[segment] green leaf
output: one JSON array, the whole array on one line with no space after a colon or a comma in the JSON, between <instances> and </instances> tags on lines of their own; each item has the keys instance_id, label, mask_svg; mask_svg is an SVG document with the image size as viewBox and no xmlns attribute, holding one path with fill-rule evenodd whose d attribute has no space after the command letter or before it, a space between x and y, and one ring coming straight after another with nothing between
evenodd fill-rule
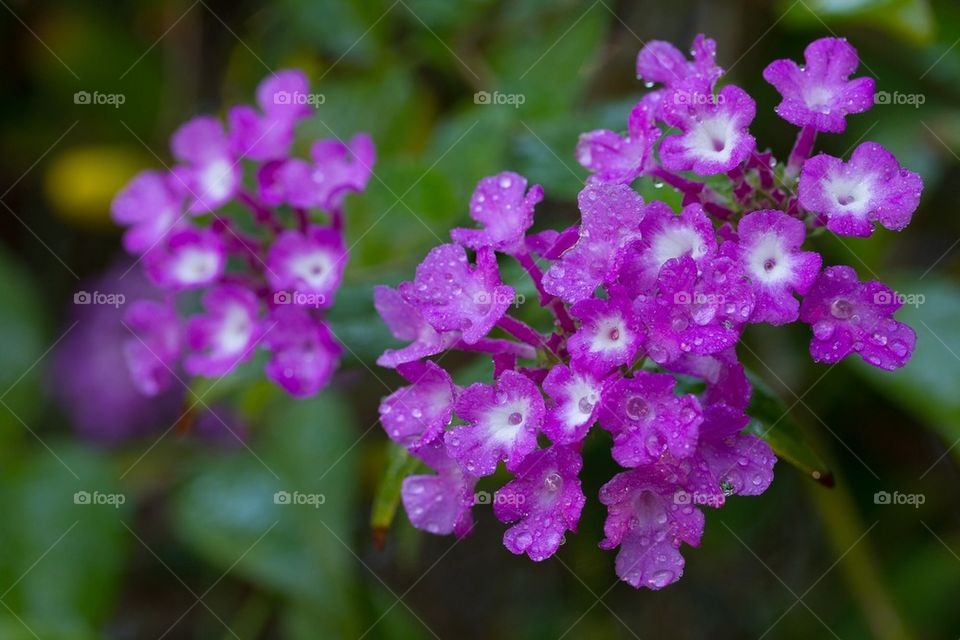
<instances>
[{"instance_id":1,"label":"green leaf","mask_svg":"<svg viewBox=\"0 0 960 640\"><path fill-rule=\"evenodd\" d=\"M4 515L0 522L0 535L5 549L0 556L0 579L4 585L14 585L3 601L23 618L54 620L67 627L91 628L103 622L111 611L118 588L125 552L132 539L123 524L128 515L129 501L117 486L103 455L64 441L49 440L49 449L37 447L34 453L20 458L15 466L6 466L0 476L0 500L4 506Z\"/></svg>"},{"instance_id":2,"label":"green leaf","mask_svg":"<svg viewBox=\"0 0 960 640\"><path fill-rule=\"evenodd\" d=\"M871 24L905 40L917 44L928 44L934 36L935 30L934 15L927 0L811 0L797 5L784 0L782 6L788 8L797 7L789 12L788 20L795 23L808 24L820 29L824 22L844 24L855 23L860 25Z\"/></svg>"},{"instance_id":3,"label":"green leaf","mask_svg":"<svg viewBox=\"0 0 960 640\"><path fill-rule=\"evenodd\" d=\"M833 486L833 476L827 465L809 445L799 424L789 415L790 411L762 379L748 371L753 390L747 412L751 418L746 430L766 440L777 455L818 482L828 487Z\"/></svg>"},{"instance_id":4,"label":"green leaf","mask_svg":"<svg viewBox=\"0 0 960 640\"><path fill-rule=\"evenodd\" d=\"M374 531L375 538L381 543L392 523L400 502L402 481L409 475L415 472L420 465L420 461L409 454L405 448L395 443L391 443L388 448L388 461L387 468L379 483L374 499L371 515L371 525Z\"/></svg>"},{"instance_id":5,"label":"green leaf","mask_svg":"<svg viewBox=\"0 0 960 640\"><path fill-rule=\"evenodd\" d=\"M350 517L355 496L355 432L344 406L331 392L300 402L284 396L265 413L268 423L261 428L262 440L230 452L215 454L202 464L202 471L182 487L171 499L176 534L207 561L287 597L308 602L323 613L326 631L333 636L345 636L351 613L352 568L356 561L351 546Z\"/></svg>"}]
</instances>

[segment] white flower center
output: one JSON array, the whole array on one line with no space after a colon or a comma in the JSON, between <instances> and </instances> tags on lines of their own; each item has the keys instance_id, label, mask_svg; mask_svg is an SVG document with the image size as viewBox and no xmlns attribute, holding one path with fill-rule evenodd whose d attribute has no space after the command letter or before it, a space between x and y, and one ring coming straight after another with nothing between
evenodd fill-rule
<instances>
[{"instance_id":1,"label":"white flower center","mask_svg":"<svg viewBox=\"0 0 960 640\"><path fill-rule=\"evenodd\" d=\"M872 180L868 177L849 177L835 174L824 181L824 189L826 193L834 202L836 207L846 213L857 216L863 216L868 212L873 188Z\"/></svg>"},{"instance_id":2,"label":"white flower center","mask_svg":"<svg viewBox=\"0 0 960 640\"><path fill-rule=\"evenodd\" d=\"M206 283L216 276L219 266L219 258L217 252L200 248L188 247L180 250L176 255L172 271L177 281L186 285Z\"/></svg>"},{"instance_id":3,"label":"white flower center","mask_svg":"<svg viewBox=\"0 0 960 640\"><path fill-rule=\"evenodd\" d=\"M686 137L686 146L688 150L703 159L724 163L729 160L735 146L738 135L734 121L721 114L717 114L703 120L695 125Z\"/></svg>"},{"instance_id":4,"label":"white flower center","mask_svg":"<svg viewBox=\"0 0 960 640\"><path fill-rule=\"evenodd\" d=\"M652 252L655 265L658 269L668 260L689 254L693 259L700 259L706 252L706 248L701 237L693 227L688 225L679 225L667 228L656 235L651 244Z\"/></svg>"},{"instance_id":5,"label":"white flower center","mask_svg":"<svg viewBox=\"0 0 960 640\"><path fill-rule=\"evenodd\" d=\"M319 250L295 256L291 259L289 265L290 271L310 288L316 290L323 290L332 278L334 262L333 258L329 253Z\"/></svg>"},{"instance_id":6,"label":"white flower center","mask_svg":"<svg viewBox=\"0 0 960 640\"><path fill-rule=\"evenodd\" d=\"M792 273L793 263L793 257L785 248L779 237L774 233L768 233L761 237L748 249L747 258L747 266L755 281L767 284L775 284L788 280Z\"/></svg>"}]
</instances>

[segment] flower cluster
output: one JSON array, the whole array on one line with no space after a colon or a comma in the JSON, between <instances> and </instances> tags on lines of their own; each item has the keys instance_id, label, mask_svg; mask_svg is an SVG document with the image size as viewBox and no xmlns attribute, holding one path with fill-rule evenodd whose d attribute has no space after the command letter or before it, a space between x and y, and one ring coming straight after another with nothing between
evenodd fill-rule
<instances>
[{"instance_id":1,"label":"flower cluster","mask_svg":"<svg viewBox=\"0 0 960 640\"><path fill-rule=\"evenodd\" d=\"M821 254L803 247L808 237L821 232L869 236L875 224L902 230L918 203L922 182L875 142L862 143L847 162L824 154L810 157L817 132L842 132L846 116L872 106L873 80L848 78L857 66L857 52L843 39L822 39L809 45L803 67L785 59L772 63L763 74L784 96L776 113L801 129L788 163L778 164L770 151L759 151L748 129L757 109L754 100L738 86L718 84L725 74L715 63L715 43L701 35L694 42L691 61L668 42L651 42L638 54L637 73L650 89L629 115L626 135L602 129L581 136L576 157L592 174L577 199L582 220L567 230L530 232L543 189L508 171L480 181L468 210L480 227L452 230L452 242L432 249L411 281L376 291L376 307L395 336L408 344L383 353L378 364L395 369L410 383L383 400L379 413L387 434L434 471L405 478L401 499L414 526L438 534L470 532L477 480L495 473L501 461L513 477L492 496L495 517L508 525L503 542L510 551L540 562L555 553L567 533L575 531L586 499L579 480L583 448L595 424L612 436L611 456L623 469L601 488L598 499L608 508L602 549L618 549L616 573L632 586L659 589L680 579L684 566L681 545L699 545L705 522L703 507L720 508L731 495L759 495L772 483L775 454L764 440L746 430L751 386L735 349L748 324L811 324L813 359L832 363L852 354L888 371L906 364L916 343L913 330L893 318L899 298L880 282L861 282L850 266L822 267ZM502 280L497 255L518 261L539 292L540 306L551 314L550 328L543 332L511 315L515 288ZM494 379L461 388L439 362L453 349L492 355ZM684 196L680 213L661 201L646 202L630 185L640 177L673 187Z\"/></svg>"},{"instance_id":2,"label":"flower cluster","mask_svg":"<svg viewBox=\"0 0 960 640\"><path fill-rule=\"evenodd\" d=\"M256 90L259 109L242 104L229 109L226 128L216 117L200 116L185 123L172 135L171 150L177 164L167 172L148 170L137 175L115 198L112 209L114 220L127 227L123 239L125 249L139 258L149 279L166 293L162 299L134 302L124 319L131 335L125 354L134 383L144 394L156 395L170 386L179 365L190 376L220 377L251 358L259 345L270 352L265 375L295 397L312 395L327 384L337 366L342 349L323 320L323 313L334 301L348 255L343 236L343 205L346 194L364 191L375 159L374 143L363 133L348 141L320 140L313 142L308 160L291 156L296 124L311 114L308 78L298 70L283 70L265 79Z\"/></svg>"}]
</instances>

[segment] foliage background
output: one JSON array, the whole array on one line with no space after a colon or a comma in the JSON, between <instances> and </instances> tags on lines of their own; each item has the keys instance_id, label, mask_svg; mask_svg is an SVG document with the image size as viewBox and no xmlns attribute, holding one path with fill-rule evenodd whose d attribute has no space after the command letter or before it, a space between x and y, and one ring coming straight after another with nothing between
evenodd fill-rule
<instances>
[{"instance_id":1,"label":"foliage background","mask_svg":"<svg viewBox=\"0 0 960 640\"><path fill-rule=\"evenodd\" d=\"M0 505L0 638L545 638L952 638L960 635L960 523L957 493L960 465L960 222L955 214L960 174L960 6L951 0L642 1L494 0L109 0L0 1L0 230ZM549 198L538 210L538 226L569 224L584 174L572 157L578 133L598 127L620 128L643 88L633 77L634 56L646 39L666 39L684 48L700 30L719 40L719 63L759 101L753 134L784 157L795 131L772 114L778 96L759 73L777 57L799 58L807 41L838 33L852 40L881 91L923 96L923 105L884 105L851 119L846 135L822 138L822 149L842 155L860 138L879 141L925 178L922 207L907 232L842 242L819 239L825 257L926 299L900 313L920 334L914 361L903 371L883 375L851 361L829 368L808 362L805 327L747 331L746 356L789 409L787 418L833 469L837 486L829 491L782 462L774 486L763 497L738 500L711 514L701 550L688 549L685 579L663 592L635 591L613 575L613 555L597 550L603 515L595 499L557 557L539 565L511 555L498 543L503 527L482 507L476 534L460 542L420 535L399 515L379 548L368 521L376 486L387 463L387 441L376 424L377 402L399 379L371 364L389 338L369 304L372 285L407 278L425 251L466 219L466 202L477 178L511 168L544 185ZM99 274L124 262L107 212L111 196L136 170L170 163L166 138L183 119L249 99L267 71L289 65L306 69L327 101L300 131L299 142L369 131L381 156L367 193L350 201L348 225L353 254L335 314L335 330L351 351L333 386L318 398L296 403L256 381L202 389L187 397L192 430L165 407L151 408L145 428L97 427L111 422L107 403L81 426L76 408L58 400L58 353L71 333L111 319L78 319L71 297ZM319 508L275 506L271 494L279 489L322 492L328 500ZM614 470L598 445L588 457L584 488L593 493ZM74 505L74 491L121 493L122 507ZM474 104L479 90L524 94L520 108ZM73 103L80 90L124 94L120 108ZM877 490L925 495L921 507L874 504Z\"/></svg>"}]
</instances>

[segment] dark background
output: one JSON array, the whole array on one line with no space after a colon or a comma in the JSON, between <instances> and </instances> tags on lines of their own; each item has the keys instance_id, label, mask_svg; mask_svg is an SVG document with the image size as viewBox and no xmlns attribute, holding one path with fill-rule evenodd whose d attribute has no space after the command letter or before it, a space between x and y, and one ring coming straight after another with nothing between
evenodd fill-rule
<instances>
[{"instance_id":1,"label":"dark background","mask_svg":"<svg viewBox=\"0 0 960 640\"><path fill-rule=\"evenodd\" d=\"M960 638L960 500L960 271L960 189L960 5L951 0L579 2L560 0L357 0L0 2L0 509L0 638L591 638ZM482 506L475 535L461 541L415 533L401 513L378 550L368 522L373 497L386 463L386 439L377 425L376 403L400 381L372 363L389 338L369 303L373 284L407 279L424 253L465 220L469 195L478 178L510 168L543 185L549 197L538 209L538 227L568 225L577 218L573 200L586 174L572 157L578 133L603 126L620 130L644 87L634 79L634 57L646 39L668 39L684 50L701 30L719 41L719 62L759 103L752 133L784 159L796 131L772 113L779 96L759 75L774 58L800 59L808 41L835 33L850 39L879 89L923 104L887 104L850 118L844 136L822 135L818 148L840 156L865 139L880 142L925 179L924 197L911 227L899 234L882 231L870 239L816 239L827 263L851 264L864 279L883 279L918 303L899 312L918 331L918 350L907 368L889 375L848 360L831 368L808 361L808 327L749 328L741 354L777 393L809 444L833 469L837 485L829 491L782 461L770 491L710 513L701 549L684 549L687 569L681 582L661 592L637 591L615 579L612 553L597 550L604 515L595 491L614 471L602 434L588 447L584 480L589 499L579 534L542 565L512 555L499 544L504 527ZM315 138L371 133L380 156L367 192L349 201L347 221L352 257L334 315L334 329L350 351L330 390L306 402L292 402L255 376L208 391L201 402L185 402L183 390L148 405L130 396L116 352L118 312L71 304L76 291L137 291L137 269L130 272L109 217L109 199L137 170L169 164L168 136L184 119L245 101L270 69L302 66L326 101L298 132L301 151ZM274 505L274 490L323 492L327 501L317 509ZM521 107L474 104L480 89L524 95ZM121 106L74 104L77 90L124 95ZM123 496L121 506L74 504L76 491ZM921 506L875 504L878 491L923 496Z\"/></svg>"}]
</instances>

